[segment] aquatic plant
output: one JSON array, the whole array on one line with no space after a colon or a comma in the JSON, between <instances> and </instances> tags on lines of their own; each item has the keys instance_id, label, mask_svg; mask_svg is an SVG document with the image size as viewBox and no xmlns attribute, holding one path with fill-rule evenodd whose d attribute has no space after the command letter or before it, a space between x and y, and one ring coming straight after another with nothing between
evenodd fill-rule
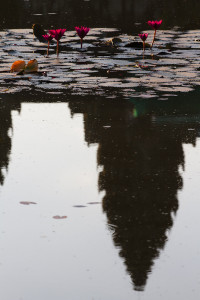
<instances>
[{"instance_id":1,"label":"aquatic plant","mask_svg":"<svg viewBox=\"0 0 200 300\"><path fill-rule=\"evenodd\" d=\"M46 33L43 28L40 24L33 24L32 28L33 30L33 34L40 42L45 43L46 43L46 41L43 36L44 35L46 35Z\"/></svg>"},{"instance_id":2,"label":"aquatic plant","mask_svg":"<svg viewBox=\"0 0 200 300\"><path fill-rule=\"evenodd\" d=\"M149 26L151 26L152 29L154 29L154 35L151 47L152 48L154 43L157 29L159 29L160 25L161 27L162 21L163 20L158 21L157 20L153 21L149 21L147 22Z\"/></svg>"},{"instance_id":3,"label":"aquatic plant","mask_svg":"<svg viewBox=\"0 0 200 300\"><path fill-rule=\"evenodd\" d=\"M57 48L56 53L57 51L57 57L59 53L59 41L64 34L66 30L67 29L57 29L55 30L49 30L50 35L54 38L56 39L57 43Z\"/></svg>"},{"instance_id":4,"label":"aquatic plant","mask_svg":"<svg viewBox=\"0 0 200 300\"><path fill-rule=\"evenodd\" d=\"M48 43L47 52L47 57L49 53L49 47L51 40L52 42L53 36L51 35L45 34L47 35L42 35L44 38Z\"/></svg>"},{"instance_id":5,"label":"aquatic plant","mask_svg":"<svg viewBox=\"0 0 200 300\"><path fill-rule=\"evenodd\" d=\"M81 42L81 47L82 49L82 45L83 39L87 34L90 30L90 28L81 26L82 27L75 27L75 29L77 33L80 38Z\"/></svg>"},{"instance_id":6,"label":"aquatic plant","mask_svg":"<svg viewBox=\"0 0 200 300\"><path fill-rule=\"evenodd\" d=\"M117 46L121 43L122 43L122 39L118 37L114 37L102 43L105 45L114 47Z\"/></svg>"},{"instance_id":7,"label":"aquatic plant","mask_svg":"<svg viewBox=\"0 0 200 300\"><path fill-rule=\"evenodd\" d=\"M145 50L145 42L148 36L148 33L144 33L142 34L138 34L138 35L141 39L143 42L143 53Z\"/></svg>"}]
</instances>

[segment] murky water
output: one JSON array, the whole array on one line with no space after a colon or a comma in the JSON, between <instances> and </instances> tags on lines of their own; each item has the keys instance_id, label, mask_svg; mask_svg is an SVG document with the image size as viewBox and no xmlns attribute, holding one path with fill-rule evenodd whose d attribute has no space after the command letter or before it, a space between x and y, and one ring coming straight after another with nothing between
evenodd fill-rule
<instances>
[{"instance_id":1,"label":"murky water","mask_svg":"<svg viewBox=\"0 0 200 300\"><path fill-rule=\"evenodd\" d=\"M56 1L58 6L42 7L38 1L19 1L17 8L27 13L15 20L4 19L5 28L0 33L0 226L0 297L4 300L65 300L100 300L114 299L175 300L198 299L200 294L200 242L198 238L199 218L200 130L199 71L200 51L198 23L189 22L192 30L188 31L171 27L167 23L158 31L155 46L151 52L147 47L144 57L141 48L126 46L133 42L138 42L139 38L127 29L127 23L123 26L116 17L122 3L109 16L115 20L118 28L110 28L109 17L104 19L109 28L93 28L85 39L82 51L78 39L73 30L68 30L61 43L59 59L55 53L55 44L50 47L50 56L46 57L46 45L37 41L28 25L31 21L30 12L47 26L51 17L55 19L54 13L63 2ZM27 61L35 57L39 64L39 74L17 75L9 72L13 60L20 59ZM101 11L97 4L95 10L92 3L81 4L89 11ZM134 8L125 1L124 14L130 8L140 11L134 0ZM115 45L106 42L115 36L122 40ZM70 13L72 20L76 20L72 5ZM165 5L160 1L155 14ZM149 43L154 34L149 30ZM141 27L135 23L134 30ZM113 6L110 0L106 7ZM6 10L6 2L2 8ZM100 19L96 19L97 26Z\"/></svg>"}]
</instances>

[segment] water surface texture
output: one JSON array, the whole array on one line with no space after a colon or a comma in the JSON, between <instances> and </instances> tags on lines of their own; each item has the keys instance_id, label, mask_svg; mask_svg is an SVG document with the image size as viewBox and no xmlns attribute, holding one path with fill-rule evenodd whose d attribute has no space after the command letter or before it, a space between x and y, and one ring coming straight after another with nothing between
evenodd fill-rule
<instances>
[{"instance_id":1,"label":"water surface texture","mask_svg":"<svg viewBox=\"0 0 200 300\"><path fill-rule=\"evenodd\" d=\"M138 1L30 1L10 1L3 3L1 11L2 16L0 38L0 298L4 300L105 300L109 299L178 300L199 299L200 283L199 198L200 151L200 80L199 65L200 61L199 20L196 15L199 4L195 1L167 1L142 1L139 6ZM34 22L42 23L44 28L70 26L61 41L59 57L57 59L55 44L50 46L50 56L46 57L46 45L38 41L33 35L31 27ZM144 22L154 17L165 20L152 50L147 47L143 58L142 48L128 45L139 41L138 34L140 29L149 32L149 43L154 35ZM23 59L27 62L34 57L39 62L39 73L21 75L9 72L14 60ZM80 43L72 25L78 21L92 27L80 50ZM186 10L190 13L183 23L182 17ZM169 9L173 18L169 19Z\"/></svg>"},{"instance_id":2,"label":"water surface texture","mask_svg":"<svg viewBox=\"0 0 200 300\"><path fill-rule=\"evenodd\" d=\"M185 32L175 31L158 31L157 35L157 39L153 49L147 48L145 54L140 47L140 41L138 36L123 35L116 29L93 28L84 40L83 49L80 49L80 42L74 31L69 31L61 41L59 58L56 54L55 45L50 45L50 55L46 58L46 51L47 45L39 42L33 35L32 30L12 30L0 32L2 40L1 45L0 88L1 92L12 93L35 90L40 91L51 92L56 90L60 93L64 93L86 95L90 94L97 95L102 95L114 97L119 94L126 98L134 97L149 98L160 98L164 100L170 96L175 95L180 92L187 92L191 91L200 84L200 73L199 69L200 55L200 43L199 39L200 31L189 31ZM19 59L23 59L27 62L31 59L37 59L39 66L39 73L35 74L18 75L14 74L9 71L13 62ZM153 37L152 29L149 33L149 42L151 42ZM113 45L112 40L117 37L120 41ZM129 46L137 44L136 47Z\"/></svg>"}]
</instances>

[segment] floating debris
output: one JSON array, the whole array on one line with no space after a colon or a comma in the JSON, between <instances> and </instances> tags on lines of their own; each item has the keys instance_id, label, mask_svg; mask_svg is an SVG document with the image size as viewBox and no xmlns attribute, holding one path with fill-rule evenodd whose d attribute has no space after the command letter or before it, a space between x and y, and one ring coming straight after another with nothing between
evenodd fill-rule
<instances>
[{"instance_id":1,"label":"floating debris","mask_svg":"<svg viewBox=\"0 0 200 300\"><path fill-rule=\"evenodd\" d=\"M10 72L15 72L20 73L18 72L24 71L25 67L25 61L23 60L19 60L15 61L12 65L10 70L12 71Z\"/></svg>"},{"instance_id":2,"label":"floating debris","mask_svg":"<svg viewBox=\"0 0 200 300\"><path fill-rule=\"evenodd\" d=\"M122 44L122 39L117 37L113 37L115 38L112 38L105 42L106 45L111 46L116 46L120 44L121 42Z\"/></svg>"},{"instance_id":3,"label":"floating debris","mask_svg":"<svg viewBox=\"0 0 200 300\"><path fill-rule=\"evenodd\" d=\"M38 70L38 63L36 59L32 59L34 60L30 60L25 67L25 68L24 72L26 73L30 73L37 72Z\"/></svg>"},{"instance_id":4,"label":"floating debris","mask_svg":"<svg viewBox=\"0 0 200 300\"><path fill-rule=\"evenodd\" d=\"M18 74L19 75L23 74L24 73L30 73L37 72L38 70L38 63L36 59L32 59L34 60L30 60L27 64L27 66L24 60L18 60L13 63L11 67L11 72L14 72Z\"/></svg>"}]
</instances>

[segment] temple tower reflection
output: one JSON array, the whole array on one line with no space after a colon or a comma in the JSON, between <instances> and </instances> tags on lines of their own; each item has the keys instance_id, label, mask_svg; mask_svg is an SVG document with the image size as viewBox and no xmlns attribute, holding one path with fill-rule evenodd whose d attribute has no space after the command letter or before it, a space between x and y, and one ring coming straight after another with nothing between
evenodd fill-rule
<instances>
[{"instance_id":1,"label":"temple tower reflection","mask_svg":"<svg viewBox=\"0 0 200 300\"><path fill-rule=\"evenodd\" d=\"M160 251L164 248L168 238L168 234L179 206L176 192L182 188L183 184L179 169L184 167L184 160L183 143L190 143L194 145L198 134L198 125L186 123L175 124L154 121L151 113L134 119L134 105L125 101L95 100L88 101L74 101L68 103L72 113L84 113L85 140L89 144L98 143L97 164L102 167L99 177L99 191L106 191L103 200L103 209L107 216L108 225L112 233L113 241L125 263L127 270L132 280L135 290L143 291L155 260L159 255ZM187 131L192 125L194 130Z\"/></svg>"}]
</instances>

